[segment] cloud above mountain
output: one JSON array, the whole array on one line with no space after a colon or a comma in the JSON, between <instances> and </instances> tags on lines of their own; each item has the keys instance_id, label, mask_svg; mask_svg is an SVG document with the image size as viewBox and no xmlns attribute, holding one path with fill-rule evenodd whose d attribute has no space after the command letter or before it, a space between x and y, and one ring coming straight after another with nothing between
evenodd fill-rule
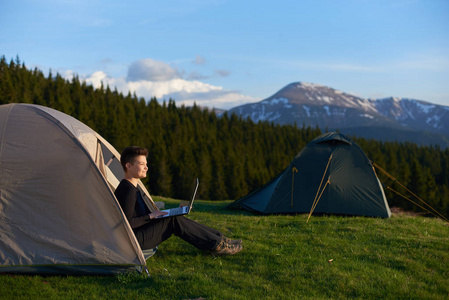
<instances>
[{"instance_id":1,"label":"cloud above mountain","mask_svg":"<svg viewBox=\"0 0 449 300\"><path fill-rule=\"evenodd\" d=\"M150 81L154 82L164 81L168 81L173 79L177 79L182 77L181 73L175 68L163 62L150 59L143 59L132 63L128 68L127 81L131 82L140 81Z\"/></svg>"},{"instance_id":2,"label":"cloud above mountain","mask_svg":"<svg viewBox=\"0 0 449 300\"><path fill-rule=\"evenodd\" d=\"M147 101L154 97L161 101L171 99L175 101L177 105L193 105L194 102L198 105L226 109L249 102L254 102L259 100L252 97L243 95L239 91L227 90L220 86L217 86L201 81L215 76L219 78L230 76L232 72L225 70L215 70L212 75L205 75L198 71L192 71L188 74L176 65L171 65L164 62L148 58L133 62L128 67L126 76L118 77L113 77L102 71L97 71L88 76L80 77L97 88L103 84L104 86L109 85L112 89L116 88L125 95L129 92L134 93L139 97L144 97ZM194 65L204 65L206 62L205 58L196 55L196 58L192 61ZM72 72L67 72L67 77L73 76Z\"/></svg>"}]
</instances>

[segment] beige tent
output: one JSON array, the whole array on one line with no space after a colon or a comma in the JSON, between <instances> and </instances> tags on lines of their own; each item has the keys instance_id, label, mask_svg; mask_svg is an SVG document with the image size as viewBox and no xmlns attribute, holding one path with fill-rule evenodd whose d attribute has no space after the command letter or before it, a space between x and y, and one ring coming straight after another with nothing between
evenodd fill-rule
<instances>
[{"instance_id":1,"label":"beige tent","mask_svg":"<svg viewBox=\"0 0 449 300\"><path fill-rule=\"evenodd\" d=\"M25 104L0 105L0 272L49 273L113 274L133 269L142 270L146 265L143 253L113 193L123 175L119 160L120 155L107 141L83 123L61 112L42 106ZM151 210L155 204L142 184L141 189Z\"/></svg>"}]
</instances>

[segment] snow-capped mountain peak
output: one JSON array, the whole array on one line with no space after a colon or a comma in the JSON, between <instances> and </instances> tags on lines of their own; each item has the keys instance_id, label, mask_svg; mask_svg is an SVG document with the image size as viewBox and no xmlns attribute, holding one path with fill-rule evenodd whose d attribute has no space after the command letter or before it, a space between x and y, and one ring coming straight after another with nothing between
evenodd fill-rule
<instances>
[{"instance_id":1,"label":"snow-capped mountain peak","mask_svg":"<svg viewBox=\"0 0 449 300\"><path fill-rule=\"evenodd\" d=\"M289 102L293 104L318 105L325 105L346 108L358 108L367 112L371 111L374 112L375 110L370 101L332 88L317 84L304 82L295 82L288 85L270 97L261 102L269 101L273 99L288 99Z\"/></svg>"},{"instance_id":2,"label":"snow-capped mountain peak","mask_svg":"<svg viewBox=\"0 0 449 300\"><path fill-rule=\"evenodd\" d=\"M334 129L370 127L387 128L398 128L402 130L426 130L441 133L449 136L449 107L434 104L423 101L396 97L385 98L376 100L366 99L325 86L306 82L295 82L286 86L271 96L259 102L239 106L231 109L228 113L235 113L245 118L251 118L254 122L267 121L282 124L303 124L314 127Z\"/></svg>"}]
</instances>

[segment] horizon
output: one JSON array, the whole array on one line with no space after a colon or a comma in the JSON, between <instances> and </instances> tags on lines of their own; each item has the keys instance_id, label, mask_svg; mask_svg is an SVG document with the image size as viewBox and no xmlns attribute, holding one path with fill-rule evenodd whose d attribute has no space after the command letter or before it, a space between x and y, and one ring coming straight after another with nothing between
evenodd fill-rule
<instances>
[{"instance_id":1,"label":"horizon","mask_svg":"<svg viewBox=\"0 0 449 300\"><path fill-rule=\"evenodd\" d=\"M292 82L305 82L326 86L365 99L401 98L419 100L449 107L449 2L444 0L425 1L421 0L366 1L362 0L333 1L329 0L292 2L288 1L246 1L242 3L235 1L172 0L161 3L154 1L135 1L132 5L116 1L95 0L91 1L18 0L3 3L0 24L9 29L0 34L0 49L7 60L18 58L30 69L37 68L46 74L51 70L70 80L75 75L95 87L105 84L126 95L129 91L148 100L155 96L160 102L172 99L179 105L197 105L220 109L228 109L240 105L264 100Z\"/></svg>"}]
</instances>

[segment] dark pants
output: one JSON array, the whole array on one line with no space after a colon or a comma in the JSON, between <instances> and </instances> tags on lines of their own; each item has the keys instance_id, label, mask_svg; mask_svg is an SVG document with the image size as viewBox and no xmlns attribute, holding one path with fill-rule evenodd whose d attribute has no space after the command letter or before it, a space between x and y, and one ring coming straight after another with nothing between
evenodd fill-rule
<instances>
[{"instance_id":1,"label":"dark pants","mask_svg":"<svg viewBox=\"0 0 449 300\"><path fill-rule=\"evenodd\" d=\"M149 223L134 230L137 239L142 249L150 249L155 247L167 239L174 234L199 249L204 250L213 250L217 247L223 236L222 233L214 229L182 216L176 216L153 220Z\"/></svg>"}]
</instances>

